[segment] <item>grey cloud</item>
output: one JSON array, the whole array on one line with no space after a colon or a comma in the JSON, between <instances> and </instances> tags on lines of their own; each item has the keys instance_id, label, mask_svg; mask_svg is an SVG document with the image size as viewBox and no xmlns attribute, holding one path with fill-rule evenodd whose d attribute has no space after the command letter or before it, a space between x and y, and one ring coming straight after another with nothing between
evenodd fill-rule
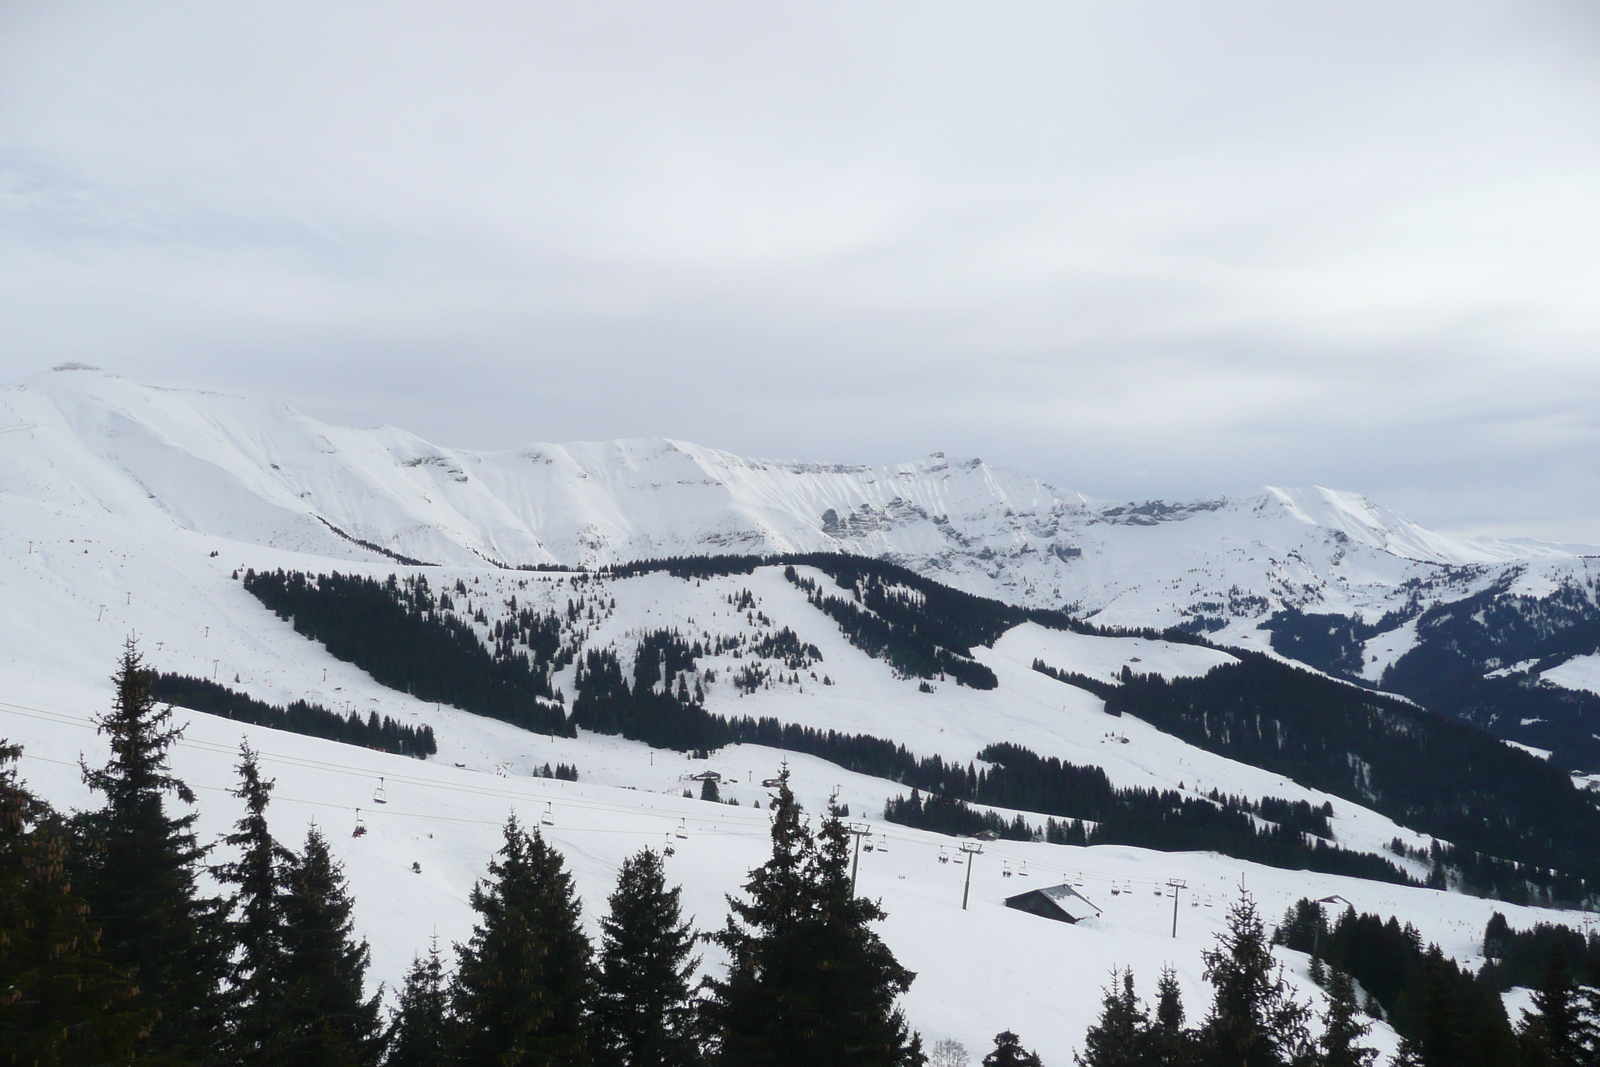
<instances>
[{"instance_id":1,"label":"grey cloud","mask_svg":"<svg viewBox=\"0 0 1600 1067\"><path fill-rule=\"evenodd\" d=\"M270 393L328 418L397 423L449 444L508 448L524 440L668 434L756 455L890 462L937 450L980 454L1097 495L1194 494L1278 481L1354 487L1440 527L1598 540L1595 412L1600 409L1600 292L1596 17L1580 3L1116 4L311 5L9 5L0 39L0 377L80 358L141 379Z\"/></svg>"}]
</instances>

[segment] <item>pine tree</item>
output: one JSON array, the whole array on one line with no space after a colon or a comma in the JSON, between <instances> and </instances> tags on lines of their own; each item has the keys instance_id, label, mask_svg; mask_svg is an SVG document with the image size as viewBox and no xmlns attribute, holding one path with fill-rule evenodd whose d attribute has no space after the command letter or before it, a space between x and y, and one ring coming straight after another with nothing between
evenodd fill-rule
<instances>
[{"instance_id":1,"label":"pine tree","mask_svg":"<svg viewBox=\"0 0 1600 1067\"><path fill-rule=\"evenodd\" d=\"M832 805L818 843L805 828L785 770L772 811L772 853L767 863L751 872L744 901L729 897L730 913L726 926L712 938L729 953L727 978L706 980L710 995L705 1012L715 1047L714 1062L727 1067L783 1067L847 1061L875 1067L917 1067L924 1062L919 1038L910 1034L895 1001L913 979L868 925L885 917L875 903L852 895L849 878L849 836Z\"/></svg>"},{"instance_id":2,"label":"pine tree","mask_svg":"<svg viewBox=\"0 0 1600 1067\"><path fill-rule=\"evenodd\" d=\"M130 1060L136 1040L148 1030L154 1012L138 1005L135 988L125 974L99 957L99 937L84 902L72 894L67 877L68 834L58 818L19 783L14 765L22 750L0 740L0 1049L9 1055L9 1063L51 1067Z\"/></svg>"},{"instance_id":3,"label":"pine tree","mask_svg":"<svg viewBox=\"0 0 1600 1067\"><path fill-rule=\"evenodd\" d=\"M1086 1033L1084 1053L1074 1057L1081 1067L1141 1067L1145 1062L1145 1041L1148 1016L1135 993L1133 972L1131 968L1120 971L1113 970L1111 985L1105 990L1101 1015Z\"/></svg>"},{"instance_id":4,"label":"pine tree","mask_svg":"<svg viewBox=\"0 0 1600 1067\"><path fill-rule=\"evenodd\" d=\"M1423 1067L1423 1059L1417 1043L1408 1037L1401 1039L1394 1055L1389 1062L1388 1067Z\"/></svg>"},{"instance_id":5,"label":"pine tree","mask_svg":"<svg viewBox=\"0 0 1600 1067\"><path fill-rule=\"evenodd\" d=\"M713 802L720 802L720 790L717 780L708 777L702 780L700 799Z\"/></svg>"},{"instance_id":6,"label":"pine tree","mask_svg":"<svg viewBox=\"0 0 1600 1067\"><path fill-rule=\"evenodd\" d=\"M235 887L227 929L235 949L230 965L228 1001L230 1055L239 1065L279 1063L284 1008L282 979L284 910L283 867L292 856L273 839L265 816L274 782L262 778L256 753L243 742L239 766L240 784L231 794L245 802L246 812L223 843L238 851L238 859L213 868L218 882Z\"/></svg>"},{"instance_id":7,"label":"pine tree","mask_svg":"<svg viewBox=\"0 0 1600 1067\"><path fill-rule=\"evenodd\" d=\"M1194 1059L1193 1035L1184 1028L1186 1014L1176 974L1171 966L1163 968L1158 984L1157 1006L1147 1034L1147 1062L1155 1067L1182 1067Z\"/></svg>"},{"instance_id":8,"label":"pine tree","mask_svg":"<svg viewBox=\"0 0 1600 1067\"><path fill-rule=\"evenodd\" d=\"M446 1061L448 1026L448 996L436 937L426 958L416 957L404 980L398 999L398 1006L387 1035L388 1052L384 1067L434 1067Z\"/></svg>"},{"instance_id":9,"label":"pine tree","mask_svg":"<svg viewBox=\"0 0 1600 1067\"><path fill-rule=\"evenodd\" d=\"M588 1063L583 1021L591 990L591 948L579 925L580 907L560 855L539 836L524 833L513 814L505 827L505 842L489 866L490 881L475 885L470 901L479 918L469 943L457 946L458 964L451 991L457 1032L456 1058L465 1067L563 1067Z\"/></svg>"},{"instance_id":10,"label":"pine tree","mask_svg":"<svg viewBox=\"0 0 1600 1067\"><path fill-rule=\"evenodd\" d=\"M1423 961L1423 978L1418 1010L1414 1019L1418 1053L1425 1067L1456 1067L1469 1058L1462 1048L1461 1016L1455 969L1436 945L1430 945Z\"/></svg>"},{"instance_id":11,"label":"pine tree","mask_svg":"<svg viewBox=\"0 0 1600 1067\"><path fill-rule=\"evenodd\" d=\"M1304 1055L1310 1040L1307 1024L1309 1010L1291 998L1287 984L1276 970L1254 901L1247 895L1230 908L1227 930L1218 935L1218 947L1202 953L1206 968L1205 977L1214 987L1214 1003L1200 1035L1207 1059L1220 1064L1245 1064L1255 1067L1284 1064Z\"/></svg>"},{"instance_id":12,"label":"pine tree","mask_svg":"<svg viewBox=\"0 0 1600 1067\"><path fill-rule=\"evenodd\" d=\"M1582 999L1569 971L1564 953L1558 943L1552 943L1549 961L1539 987L1533 994L1533 1011L1525 1011L1518 1035L1525 1062L1531 1067L1577 1067L1582 1064L1587 1026L1583 1014Z\"/></svg>"},{"instance_id":13,"label":"pine tree","mask_svg":"<svg viewBox=\"0 0 1600 1067\"><path fill-rule=\"evenodd\" d=\"M1042 1062L1036 1052L1024 1050L1021 1045L1019 1036L1010 1031L1003 1031L995 1036L995 1048L986 1055L982 1062L983 1067L1042 1067Z\"/></svg>"},{"instance_id":14,"label":"pine tree","mask_svg":"<svg viewBox=\"0 0 1600 1067\"><path fill-rule=\"evenodd\" d=\"M620 1067L688 1067L701 1061L696 1032L696 1005L691 980L700 960L692 955L695 939L689 923L681 921L680 888L666 889L661 854L645 848L623 862L615 892L609 898L609 914L600 920L602 934L594 1009L595 1059L598 1064Z\"/></svg>"},{"instance_id":15,"label":"pine tree","mask_svg":"<svg viewBox=\"0 0 1600 1067\"><path fill-rule=\"evenodd\" d=\"M300 853L293 856L285 878L282 983L283 1014L280 1063L284 1067L369 1067L380 1060L384 1046L379 1014L381 990L364 999L364 981L371 954L366 941L354 939L351 901L340 865L332 858L324 836L313 826Z\"/></svg>"},{"instance_id":16,"label":"pine tree","mask_svg":"<svg viewBox=\"0 0 1600 1067\"><path fill-rule=\"evenodd\" d=\"M87 786L104 797L104 806L75 820L85 843L73 879L102 928L101 949L106 960L127 973L139 989L139 1006L158 1013L158 1021L140 1047L140 1056L152 1065L207 1062L222 1039L221 980L227 965L218 903L198 896L196 879L205 851L196 843L192 828L196 814L170 817L165 807L168 793L191 805L195 795L169 771L166 754L183 732L170 724L171 708L158 709L150 694L151 676L131 639L126 645L113 681L117 693L110 713L95 720L100 733L110 736L111 760L101 769L82 768Z\"/></svg>"},{"instance_id":17,"label":"pine tree","mask_svg":"<svg viewBox=\"0 0 1600 1067\"><path fill-rule=\"evenodd\" d=\"M1323 1016L1324 1031L1319 1041L1322 1056L1319 1067L1369 1067L1376 1055L1376 1050L1357 1044L1370 1030L1370 1025L1359 1021L1353 982L1344 971L1333 970L1328 984L1329 1002Z\"/></svg>"}]
</instances>

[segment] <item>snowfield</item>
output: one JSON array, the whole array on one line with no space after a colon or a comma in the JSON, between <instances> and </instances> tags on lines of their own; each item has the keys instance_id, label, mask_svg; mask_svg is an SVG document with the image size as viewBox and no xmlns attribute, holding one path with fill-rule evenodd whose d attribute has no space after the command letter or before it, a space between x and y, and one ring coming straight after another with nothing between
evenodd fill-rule
<instances>
[{"instance_id":1,"label":"snowfield","mask_svg":"<svg viewBox=\"0 0 1600 1067\"><path fill-rule=\"evenodd\" d=\"M674 848L667 867L702 929L720 926L729 894L768 853L765 779L787 762L800 800L815 815L833 792L873 829L874 851L861 857L860 886L890 912L883 936L917 978L905 1006L927 1042L953 1036L980 1057L998 1030L1014 1029L1051 1064L1069 1064L1114 966L1133 966L1147 996L1165 963L1176 967L1192 1018L1208 1005L1200 958L1242 891L1252 894L1270 924L1296 899L1338 896L1361 910L1402 917L1458 960L1475 964L1484 923L1498 909L1518 928L1563 916L1455 894L1270 868L1209 854L994 841L972 865L972 906L963 913L954 839L882 822L883 803L906 789L809 757L745 744L701 760L608 736L546 737L387 689L264 609L236 579L246 568L425 576L435 592L463 583L456 614L503 617L507 598L548 611L580 595L605 607L582 621L584 648L614 648L626 670L644 633L676 628L689 640L756 636L787 626L822 654L800 677L741 694L731 676L752 659L710 654L699 661L708 710L890 738L919 755L968 762L987 744L1008 741L1069 762L1102 766L1113 784L1329 802L1341 846L1378 853L1396 836L1419 848L1430 841L1369 809L1192 747L1130 716L1110 717L1094 695L1030 669L1033 661L1112 682L1122 671L1192 677L1234 658L1222 651L1158 640L1083 636L1025 623L974 654L1000 681L986 692L938 681L929 693L862 652L776 568L700 580L655 573L623 579L508 570L496 565L803 549L890 556L952 585L1028 603L1094 605L1099 622L1166 626L1211 597L1349 604L1380 614L1408 577L1437 574L1441 565L1524 559L1530 568L1584 565L1547 547L1443 539L1348 494L1272 490L1248 500L1137 507L1101 505L971 461L870 468L763 463L667 441L535 447L491 455L439 449L397 429L346 430L241 398L141 387L96 371L48 373L0 394L0 734L26 746L21 770L32 788L63 810L91 804L78 768L107 758L91 720L110 705L110 671L130 635L154 668L209 678L274 704L296 699L433 726L440 751L424 762L179 710L188 732L172 754L175 771L198 791L201 839L216 840L243 810L230 795L239 743L248 739L277 785L270 817L291 846L316 821L347 868L360 931L374 947L373 978L395 987L415 952L468 937L468 897L512 811L563 849L593 924L624 857L644 846ZM1064 880L1076 885L1104 914L1072 927L1004 908L1005 896ZM683 798L690 774L718 770L734 806ZM1313 1000L1303 955L1281 952L1288 975ZM540 765L576 765L578 783L531 777ZM1169 880L1181 880L1175 939ZM1380 1025L1371 1042L1389 1051L1394 1035ZM572 695L570 666L554 683ZM371 547L435 564L406 564ZM827 574L798 570L835 592ZM730 605L748 591L753 610Z\"/></svg>"}]
</instances>

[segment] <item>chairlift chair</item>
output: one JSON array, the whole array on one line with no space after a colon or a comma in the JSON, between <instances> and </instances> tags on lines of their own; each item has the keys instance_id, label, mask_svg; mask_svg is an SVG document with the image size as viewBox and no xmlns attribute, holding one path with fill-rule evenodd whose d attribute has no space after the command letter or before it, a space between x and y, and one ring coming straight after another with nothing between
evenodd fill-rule
<instances>
[{"instance_id":1,"label":"chairlift chair","mask_svg":"<svg viewBox=\"0 0 1600 1067\"><path fill-rule=\"evenodd\" d=\"M379 804L386 804L387 800L384 777L380 776L379 784L374 793L373 798L373 802Z\"/></svg>"},{"instance_id":2,"label":"chairlift chair","mask_svg":"<svg viewBox=\"0 0 1600 1067\"><path fill-rule=\"evenodd\" d=\"M1121 894L1121 889L1115 884L1113 884L1110 889L1111 894L1115 896Z\"/></svg>"},{"instance_id":3,"label":"chairlift chair","mask_svg":"<svg viewBox=\"0 0 1600 1067\"><path fill-rule=\"evenodd\" d=\"M1025 861L1021 863L1017 875L1020 877L1028 877L1028 869Z\"/></svg>"},{"instance_id":4,"label":"chairlift chair","mask_svg":"<svg viewBox=\"0 0 1600 1067\"><path fill-rule=\"evenodd\" d=\"M366 836L367 830L362 821L360 810L358 807L355 812L355 824L351 836L356 837Z\"/></svg>"},{"instance_id":5,"label":"chairlift chair","mask_svg":"<svg viewBox=\"0 0 1600 1067\"><path fill-rule=\"evenodd\" d=\"M878 851L886 854L889 850L886 835L880 835L878 846Z\"/></svg>"},{"instance_id":6,"label":"chairlift chair","mask_svg":"<svg viewBox=\"0 0 1600 1067\"><path fill-rule=\"evenodd\" d=\"M553 809L552 803L547 801L547 807L545 812L541 814L540 821L541 825L546 826L554 826Z\"/></svg>"},{"instance_id":7,"label":"chairlift chair","mask_svg":"<svg viewBox=\"0 0 1600 1067\"><path fill-rule=\"evenodd\" d=\"M1003 862L1002 876L1006 878L1012 877L1013 873L1009 866L1009 862Z\"/></svg>"},{"instance_id":8,"label":"chairlift chair","mask_svg":"<svg viewBox=\"0 0 1600 1067\"><path fill-rule=\"evenodd\" d=\"M863 843L863 851L868 852L873 852L875 848L870 836L864 838Z\"/></svg>"},{"instance_id":9,"label":"chairlift chair","mask_svg":"<svg viewBox=\"0 0 1600 1067\"><path fill-rule=\"evenodd\" d=\"M940 864L948 864L949 858L945 846L941 845L937 859Z\"/></svg>"},{"instance_id":10,"label":"chairlift chair","mask_svg":"<svg viewBox=\"0 0 1600 1067\"><path fill-rule=\"evenodd\" d=\"M663 853L665 856L670 857L675 855L675 849L672 843L673 837L670 832L664 836L666 837Z\"/></svg>"},{"instance_id":11,"label":"chairlift chair","mask_svg":"<svg viewBox=\"0 0 1600 1067\"><path fill-rule=\"evenodd\" d=\"M679 840L688 840L688 835L686 829L686 819L680 819L680 825L675 832L675 837Z\"/></svg>"}]
</instances>

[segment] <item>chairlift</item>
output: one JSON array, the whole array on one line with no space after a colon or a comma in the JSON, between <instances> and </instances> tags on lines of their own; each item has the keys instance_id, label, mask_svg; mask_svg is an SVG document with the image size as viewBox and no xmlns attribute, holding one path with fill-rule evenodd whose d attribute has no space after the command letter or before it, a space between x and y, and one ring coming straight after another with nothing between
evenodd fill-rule
<instances>
[{"instance_id":1,"label":"chairlift","mask_svg":"<svg viewBox=\"0 0 1600 1067\"><path fill-rule=\"evenodd\" d=\"M1009 866L1009 862L1003 862L1002 876L1006 878L1012 877L1013 873Z\"/></svg>"},{"instance_id":2,"label":"chairlift","mask_svg":"<svg viewBox=\"0 0 1600 1067\"><path fill-rule=\"evenodd\" d=\"M875 847L869 835L863 839L863 851L868 852L874 852Z\"/></svg>"},{"instance_id":3,"label":"chairlift","mask_svg":"<svg viewBox=\"0 0 1600 1067\"><path fill-rule=\"evenodd\" d=\"M1153 893L1155 896L1160 897L1165 896L1164 891L1161 886L1154 887Z\"/></svg>"},{"instance_id":4,"label":"chairlift","mask_svg":"<svg viewBox=\"0 0 1600 1067\"><path fill-rule=\"evenodd\" d=\"M948 864L949 858L945 846L941 845L937 859L940 864Z\"/></svg>"},{"instance_id":5,"label":"chairlift","mask_svg":"<svg viewBox=\"0 0 1600 1067\"><path fill-rule=\"evenodd\" d=\"M379 804L387 804L387 799L384 779L381 775L379 784L374 793L373 798L373 802Z\"/></svg>"},{"instance_id":6,"label":"chairlift","mask_svg":"<svg viewBox=\"0 0 1600 1067\"><path fill-rule=\"evenodd\" d=\"M362 820L359 807L355 812L355 824L351 836L356 838L367 835L367 829Z\"/></svg>"},{"instance_id":7,"label":"chairlift","mask_svg":"<svg viewBox=\"0 0 1600 1067\"><path fill-rule=\"evenodd\" d=\"M1113 884L1110 889L1112 895L1116 896L1121 894L1121 889L1115 884Z\"/></svg>"},{"instance_id":8,"label":"chairlift","mask_svg":"<svg viewBox=\"0 0 1600 1067\"><path fill-rule=\"evenodd\" d=\"M669 833L665 835L666 840L663 851L664 856L670 857L675 855L675 849L672 843L673 839L673 835Z\"/></svg>"},{"instance_id":9,"label":"chairlift","mask_svg":"<svg viewBox=\"0 0 1600 1067\"><path fill-rule=\"evenodd\" d=\"M547 801L547 807L545 812L541 814L540 821L541 825L546 826L554 826L553 809L552 803Z\"/></svg>"},{"instance_id":10,"label":"chairlift","mask_svg":"<svg viewBox=\"0 0 1600 1067\"><path fill-rule=\"evenodd\" d=\"M880 835L878 846L878 851L886 854L889 850L886 835Z\"/></svg>"},{"instance_id":11,"label":"chairlift","mask_svg":"<svg viewBox=\"0 0 1600 1067\"><path fill-rule=\"evenodd\" d=\"M680 819L680 825L675 832L675 837L679 840L687 840L688 836L686 828L686 819Z\"/></svg>"},{"instance_id":12,"label":"chairlift","mask_svg":"<svg viewBox=\"0 0 1600 1067\"><path fill-rule=\"evenodd\" d=\"M1021 863L1017 875L1020 877L1028 877L1028 869L1025 861Z\"/></svg>"}]
</instances>

